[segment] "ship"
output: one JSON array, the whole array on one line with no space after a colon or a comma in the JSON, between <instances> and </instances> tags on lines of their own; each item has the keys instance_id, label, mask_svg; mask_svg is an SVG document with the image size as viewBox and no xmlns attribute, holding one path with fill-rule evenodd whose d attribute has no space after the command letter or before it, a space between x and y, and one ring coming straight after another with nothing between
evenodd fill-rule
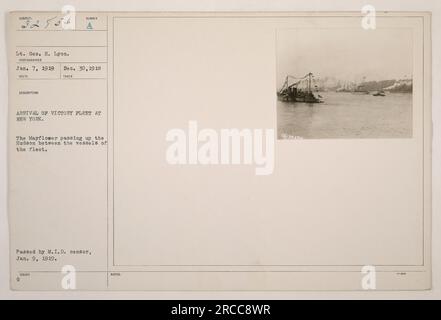
<instances>
[{"instance_id":1,"label":"ship","mask_svg":"<svg viewBox=\"0 0 441 320\"><path fill-rule=\"evenodd\" d=\"M347 81L345 81L340 87L336 89L336 92L351 92L353 91L351 83L350 83Z\"/></svg>"},{"instance_id":2,"label":"ship","mask_svg":"<svg viewBox=\"0 0 441 320\"><path fill-rule=\"evenodd\" d=\"M363 85L358 85L352 93L357 94L369 94L369 91L365 89Z\"/></svg>"},{"instance_id":3,"label":"ship","mask_svg":"<svg viewBox=\"0 0 441 320\"><path fill-rule=\"evenodd\" d=\"M380 96L384 97L385 96L385 92L382 90L376 92L372 95L375 96Z\"/></svg>"},{"instance_id":4,"label":"ship","mask_svg":"<svg viewBox=\"0 0 441 320\"><path fill-rule=\"evenodd\" d=\"M369 94L369 92L366 88L364 84L366 77L363 77L362 82L360 84L356 85L355 89L352 92L352 93L357 94Z\"/></svg>"},{"instance_id":5,"label":"ship","mask_svg":"<svg viewBox=\"0 0 441 320\"><path fill-rule=\"evenodd\" d=\"M361 83L357 84L354 82L350 82L346 81L340 88L336 89L336 92L346 92L356 94L369 94L369 89L368 91L364 83L365 79L365 77L363 77L363 79Z\"/></svg>"},{"instance_id":6,"label":"ship","mask_svg":"<svg viewBox=\"0 0 441 320\"><path fill-rule=\"evenodd\" d=\"M285 81L281 89L277 92L278 100L286 102L298 102L315 103L319 103L323 102L322 97L317 94L317 97L313 92L313 85L316 89L318 87L314 83L314 77L311 72L300 78L289 75L286 76ZM290 84L290 80L294 82Z\"/></svg>"}]
</instances>

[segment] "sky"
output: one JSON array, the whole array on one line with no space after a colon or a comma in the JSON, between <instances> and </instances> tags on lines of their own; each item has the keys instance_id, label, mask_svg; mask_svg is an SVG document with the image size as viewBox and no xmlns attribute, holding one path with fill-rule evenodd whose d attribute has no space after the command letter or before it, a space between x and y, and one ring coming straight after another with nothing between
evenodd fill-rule
<instances>
[{"instance_id":1,"label":"sky","mask_svg":"<svg viewBox=\"0 0 441 320\"><path fill-rule=\"evenodd\" d=\"M367 81L374 80L401 79L405 76L412 78L413 59L412 30L403 28L394 28L370 30L365 30L361 28L345 29L339 28L329 29L283 29L277 31L277 79L279 88L283 83L286 74L299 77L311 72L318 78L333 77L345 81L361 81L365 76Z\"/></svg>"}]
</instances>

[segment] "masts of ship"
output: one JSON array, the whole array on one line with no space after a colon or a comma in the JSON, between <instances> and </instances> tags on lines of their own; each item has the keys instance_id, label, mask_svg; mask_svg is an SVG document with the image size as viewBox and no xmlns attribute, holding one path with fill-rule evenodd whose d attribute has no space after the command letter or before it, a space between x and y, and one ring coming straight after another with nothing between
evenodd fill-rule
<instances>
[{"instance_id":1,"label":"masts of ship","mask_svg":"<svg viewBox=\"0 0 441 320\"><path fill-rule=\"evenodd\" d=\"M298 102L306 102L315 103L322 102L320 99L314 96L312 88L314 84L314 75L310 72L304 76L300 78L289 75L286 76L284 83L281 88L277 93L279 100L285 101ZM290 78L296 81L291 84L289 82Z\"/></svg>"},{"instance_id":2,"label":"masts of ship","mask_svg":"<svg viewBox=\"0 0 441 320\"><path fill-rule=\"evenodd\" d=\"M312 78L313 74L311 72L307 74L308 78L308 93L310 93L313 91L311 90Z\"/></svg>"}]
</instances>

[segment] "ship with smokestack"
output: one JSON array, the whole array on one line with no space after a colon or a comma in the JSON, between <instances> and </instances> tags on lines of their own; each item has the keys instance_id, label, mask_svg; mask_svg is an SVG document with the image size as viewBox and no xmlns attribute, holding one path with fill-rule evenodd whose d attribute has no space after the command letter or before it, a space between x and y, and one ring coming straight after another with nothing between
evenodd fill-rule
<instances>
[{"instance_id":1,"label":"ship with smokestack","mask_svg":"<svg viewBox=\"0 0 441 320\"><path fill-rule=\"evenodd\" d=\"M315 82L314 76L311 72L302 77L296 77L289 75L286 76L283 84L281 88L277 93L278 99L285 102L298 102L315 103L319 103L323 102L322 97L316 92L318 91L317 86Z\"/></svg>"}]
</instances>

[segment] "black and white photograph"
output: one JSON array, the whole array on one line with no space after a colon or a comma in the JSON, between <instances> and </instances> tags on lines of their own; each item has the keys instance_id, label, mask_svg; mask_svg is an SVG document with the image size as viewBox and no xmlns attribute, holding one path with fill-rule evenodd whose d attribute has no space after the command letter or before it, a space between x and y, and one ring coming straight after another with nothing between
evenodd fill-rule
<instances>
[{"instance_id":1,"label":"black and white photograph","mask_svg":"<svg viewBox=\"0 0 441 320\"><path fill-rule=\"evenodd\" d=\"M413 59L412 32L407 28L391 28L368 30L361 28L297 29L285 29L277 31L277 115L278 139L330 139L345 138L349 139L366 138L412 138L412 117Z\"/></svg>"}]
</instances>

